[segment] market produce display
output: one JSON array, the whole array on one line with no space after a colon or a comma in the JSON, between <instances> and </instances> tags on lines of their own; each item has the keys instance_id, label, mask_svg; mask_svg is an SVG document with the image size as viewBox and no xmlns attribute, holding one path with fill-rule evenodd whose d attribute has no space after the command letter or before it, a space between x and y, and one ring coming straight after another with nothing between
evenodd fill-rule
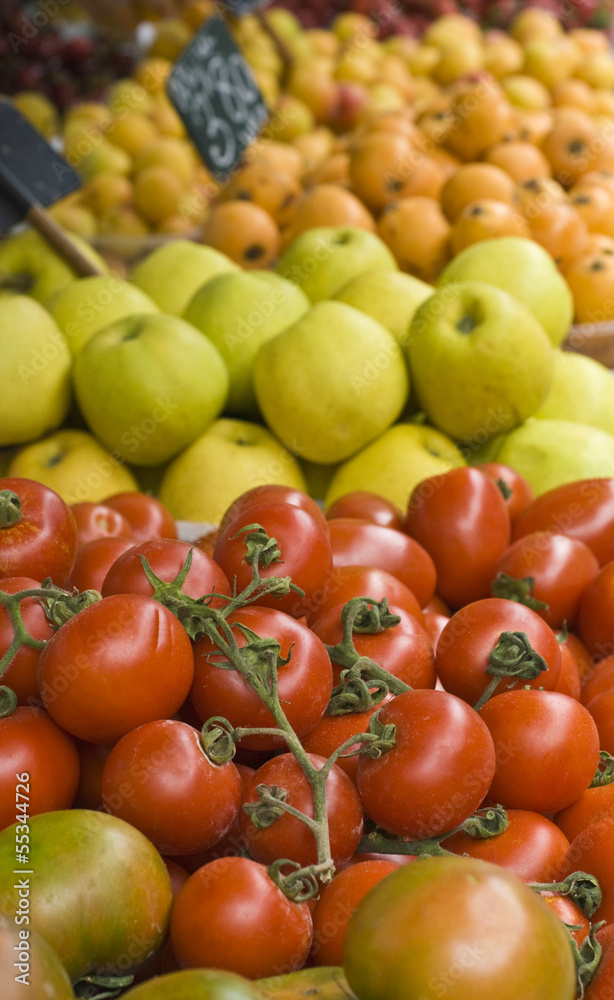
<instances>
[{"instance_id":1,"label":"market produce display","mask_svg":"<svg viewBox=\"0 0 614 1000\"><path fill-rule=\"evenodd\" d=\"M614 70L606 4L574 5L574 13L503 3L328 5L286 3L221 17L267 102L268 122L224 177L205 165L165 85L187 46L221 11L209 0L162 5L153 0L123 12L148 19L145 45L101 76L71 17L7 7L10 81L0 89L78 173L83 184L49 210L90 264L80 277L37 228L19 227L0 240L0 348L5 376L0 411L0 996L53 1000L268 1000L308 996L332 1000L606 1000L614 991L614 726L614 368L592 345L614 316ZM244 96L240 75L218 60L211 74L230 122Z\"/></svg>"}]
</instances>

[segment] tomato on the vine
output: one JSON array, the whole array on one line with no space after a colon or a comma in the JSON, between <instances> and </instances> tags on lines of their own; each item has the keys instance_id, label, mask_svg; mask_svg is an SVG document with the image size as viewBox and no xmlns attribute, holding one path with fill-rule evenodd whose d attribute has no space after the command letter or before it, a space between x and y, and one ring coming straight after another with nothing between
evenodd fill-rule
<instances>
[{"instance_id":1,"label":"tomato on the vine","mask_svg":"<svg viewBox=\"0 0 614 1000\"><path fill-rule=\"evenodd\" d=\"M72 568L66 582L66 589L82 591L92 589L100 592L107 573L115 561L124 553L134 546L134 540L126 537L110 535L92 539L79 545Z\"/></svg>"},{"instance_id":2,"label":"tomato on the vine","mask_svg":"<svg viewBox=\"0 0 614 1000\"><path fill-rule=\"evenodd\" d=\"M62 586L72 566L77 546L77 525L68 505L54 490L36 481L18 477L0 477L0 576L26 576L40 580L50 577L57 586Z\"/></svg>"},{"instance_id":3,"label":"tomato on the vine","mask_svg":"<svg viewBox=\"0 0 614 1000\"><path fill-rule=\"evenodd\" d=\"M480 463L475 466L488 475L499 485L505 500L512 525L513 525L519 516L534 499L534 492L528 480L516 470L503 463L493 461Z\"/></svg>"},{"instance_id":4,"label":"tomato on the vine","mask_svg":"<svg viewBox=\"0 0 614 1000\"><path fill-rule=\"evenodd\" d=\"M16 695L19 704L40 704L37 680L37 670L41 649L22 643L0 677L0 684L8 686ZM54 630L40 602L34 597L21 599L19 608L24 626L31 637L39 641L46 641L53 635ZM27 577L18 576L0 579L0 590L6 593L15 594L25 590L40 588L40 581ZM6 654L15 637L15 631L8 612L4 607L0 605L0 658Z\"/></svg>"},{"instance_id":5,"label":"tomato on the vine","mask_svg":"<svg viewBox=\"0 0 614 1000\"><path fill-rule=\"evenodd\" d=\"M563 879L576 870L590 873L597 879L602 895L601 902L591 917L593 923L604 920L608 923L614 923L614 855L612 848L614 833L614 818L607 818L593 822L584 828L571 842L565 859L562 865L559 878Z\"/></svg>"},{"instance_id":6,"label":"tomato on the vine","mask_svg":"<svg viewBox=\"0 0 614 1000\"><path fill-rule=\"evenodd\" d=\"M99 502L81 501L69 505L77 525L77 542L78 546L94 538L107 537L122 537L129 538L135 541L131 525L121 512Z\"/></svg>"},{"instance_id":7,"label":"tomato on the vine","mask_svg":"<svg viewBox=\"0 0 614 1000\"><path fill-rule=\"evenodd\" d=\"M364 597L379 602L385 598L389 605L404 609L422 625L425 620L420 604L414 593L394 575L385 570L370 566L354 565L333 568L327 592L313 608L307 618L311 624L335 607L342 606L354 597Z\"/></svg>"},{"instance_id":8,"label":"tomato on the vine","mask_svg":"<svg viewBox=\"0 0 614 1000\"><path fill-rule=\"evenodd\" d=\"M178 575L191 553L191 564L181 588L183 593L195 599L214 592L224 595L230 594L230 586L226 576L218 564L199 548L177 539L160 538L139 543L119 555L106 574L100 591L104 597L116 594L132 593L150 596L155 592L145 573L142 562L143 557L155 575L166 583L170 583ZM224 607L226 603L222 598L212 597L211 607Z\"/></svg>"},{"instance_id":9,"label":"tomato on the vine","mask_svg":"<svg viewBox=\"0 0 614 1000\"><path fill-rule=\"evenodd\" d=\"M177 527L174 517L165 505L158 499L152 495L139 491L129 491L114 494L104 499L104 504L121 513L131 525L133 538L138 542L150 540L157 538L177 538L178 534Z\"/></svg>"}]
</instances>

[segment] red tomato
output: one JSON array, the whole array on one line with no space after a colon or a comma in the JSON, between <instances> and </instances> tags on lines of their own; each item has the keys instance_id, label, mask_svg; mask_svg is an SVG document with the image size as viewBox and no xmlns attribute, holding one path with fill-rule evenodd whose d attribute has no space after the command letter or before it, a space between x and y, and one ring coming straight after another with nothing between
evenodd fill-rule
<instances>
[{"instance_id":1,"label":"red tomato","mask_svg":"<svg viewBox=\"0 0 614 1000\"><path fill-rule=\"evenodd\" d=\"M614 560L603 565L599 573L584 590L579 607L577 628L580 638L595 661L601 660L614 654Z\"/></svg>"},{"instance_id":2,"label":"red tomato","mask_svg":"<svg viewBox=\"0 0 614 1000\"><path fill-rule=\"evenodd\" d=\"M278 688L280 701L286 716L296 734L302 738L324 714L332 691L332 667L324 644L308 627L284 612L269 608L250 606L228 615L226 621L230 625L238 647L243 648L248 642L242 628L250 629L261 638L274 637L280 644L280 657L289 661L278 665ZM202 723L213 716L224 716L235 727L270 727L275 725L273 717L261 699L236 669L221 669L217 664L228 662L208 637L204 636L194 643L195 670L190 699ZM257 735L243 737L241 746L254 749L269 749L286 746L283 737Z\"/></svg>"},{"instance_id":3,"label":"red tomato","mask_svg":"<svg viewBox=\"0 0 614 1000\"><path fill-rule=\"evenodd\" d=\"M184 628L172 613L156 601L142 595L124 594L105 598L81 611L62 626L47 643L39 659L38 684L44 706L59 725L74 736L94 743L113 743L130 730L148 721L170 717L180 708L190 689L194 671L192 645Z\"/></svg>"},{"instance_id":4,"label":"red tomato","mask_svg":"<svg viewBox=\"0 0 614 1000\"><path fill-rule=\"evenodd\" d=\"M17 477L0 478L0 500L4 496L0 512L0 576L26 576L41 580L50 577L56 585L62 586L72 566L77 546L77 526L68 505L56 492L36 481Z\"/></svg>"},{"instance_id":5,"label":"red tomato","mask_svg":"<svg viewBox=\"0 0 614 1000\"><path fill-rule=\"evenodd\" d=\"M592 823L604 819L614 819L614 783L587 788L577 800L567 807L555 814L554 821L564 833L570 842L584 829Z\"/></svg>"},{"instance_id":6,"label":"red tomato","mask_svg":"<svg viewBox=\"0 0 614 1000\"><path fill-rule=\"evenodd\" d=\"M559 644L553 631L536 613L522 604L501 598L487 598L467 605L452 615L440 634L436 650L436 671L444 688L473 705L477 704L494 675L488 673L489 659L503 633L512 633L506 642L510 650L503 656L508 661L515 652L520 657L523 653L523 645L514 639L514 633L524 633L528 638L531 648L545 660L546 668L534 679L503 677L495 689L495 694L505 691L512 685L517 688L530 685L551 690L559 680L561 655Z\"/></svg>"},{"instance_id":7,"label":"red tomato","mask_svg":"<svg viewBox=\"0 0 614 1000\"><path fill-rule=\"evenodd\" d=\"M586 708L594 720L599 734L600 746L602 750L614 755L614 686L596 695L586 703Z\"/></svg>"},{"instance_id":8,"label":"red tomato","mask_svg":"<svg viewBox=\"0 0 614 1000\"><path fill-rule=\"evenodd\" d=\"M36 674L41 650L24 644L17 651L0 677L0 684L8 686L16 694L19 704L40 704ZM20 603L20 611L25 628L32 638L45 642L53 635L54 631L38 599L33 597L23 599ZM16 635L7 610L0 605L0 659L5 655ZM40 581L27 577L5 577L0 582L0 590L6 593L13 594L29 589L40 588Z\"/></svg>"},{"instance_id":9,"label":"red tomato","mask_svg":"<svg viewBox=\"0 0 614 1000\"><path fill-rule=\"evenodd\" d=\"M102 584L101 592L105 598L113 594L134 593L151 596L154 590L145 574L141 560L142 555L155 574L166 583L170 583L182 569L190 552L193 559L181 590L193 599L215 592L226 595L230 594L229 582L219 565L202 551L186 542L164 538L159 538L135 545L118 557L109 569ZM216 608L225 607L227 602L214 597L210 606Z\"/></svg>"},{"instance_id":10,"label":"red tomato","mask_svg":"<svg viewBox=\"0 0 614 1000\"><path fill-rule=\"evenodd\" d=\"M72 569L66 582L66 589L82 591L92 589L100 592L107 572L119 556L134 546L134 539L110 535L92 539L80 545L77 551Z\"/></svg>"},{"instance_id":11,"label":"red tomato","mask_svg":"<svg viewBox=\"0 0 614 1000\"><path fill-rule=\"evenodd\" d=\"M327 758L344 743L352 737L367 731L371 715L376 711L379 706L375 706L371 710L363 712L350 712L339 715L330 715L325 713L319 721L302 739L302 745L307 752ZM338 758L337 764L355 783L359 757L355 754Z\"/></svg>"},{"instance_id":12,"label":"red tomato","mask_svg":"<svg viewBox=\"0 0 614 1000\"><path fill-rule=\"evenodd\" d=\"M357 787L365 809L374 822L392 834L422 839L443 833L456 827L478 808L489 788L495 769L495 753L492 737L477 712L463 701L444 691L421 689L398 695L379 710L378 719L383 725L396 724L395 747L376 758L361 757L358 765Z\"/></svg>"},{"instance_id":13,"label":"red tomato","mask_svg":"<svg viewBox=\"0 0 614 1000\"><path fill-rule=\"evenodd\" d=\"M372 887L392 871L397 870L398 864L387 860L370 860L351 865L336 874L330 883L324 886L321 891L313 913L313 939L310 957L311 962L317 966L341 966L343 945L347 924L357 905Z\"/></svg>"},{"instance_id":14,"label":"red tomato","mask_svg":"<svg viewBox=\"0 0 614 1000\"><path fill-rule=\"evenodd\" d=\"M589 920L579 905L567 895L547 891L540 891L540 896L550 907L563 923L567 925L569 932L579 947L589 934L591 925Z\"/></svg>"},{"instance_id":15,"label":"red tomato","mask_svg":"<svg viewBox=\"0 0 614 1000\"><path fill-rule=\"evenodd\" d=\"M172 947L180 966L190 968L204 967L232 971L253 979L286 973L302 967L308 955L313 931L311 914L307 903L293 903L270 878L265 867L252 859L241 857L227 857L211 861L193 873L178 894L171 911L170 936Z\"/></svg>"},{"instance_id":16,"label":"red tomato","mask_svg":"<svg viewBox=\"0 0 614 1000\"><path fill-rule=\"evenodd\" d=\"M456 833L441 843L444 848L457 854L480 858L502 866L512 871L525 881L548 882L555 880L569 846L569 840L558 826L543 815L530 810L507 809L508 825L502 833L486 838L474 837L462 831Z\"/></svg>"},{"instance_id":17,"label":"red tomato","mask_svg":"<svg viewBox=\"0 0 614 1000\"><path fill-rule=\"evenodd\" d=\"M248 550L246 543L247 533L241 529L254 524L262 525L268 536L276 540L280 555L272 560L268 566L259 568L261 578L289 576L294 584L305 592L303 597L292 590L286 595L265 595L258 599L259 606L274 607L296 617L312 615L317 610L319 602L328 589L333 565L331 544L327 525L322 515L318 517L302 508L290 503L277 502L262 504L245 509L232 519L220 533L214 548L214 559L221 567L230 582L240 593L253 579L252 563L247 560Z\"/></svg>"},{"instance_id":18,"label":"red tomato","mask_svg":"<svg viewBox=\"0 0 614 1000\"><path fill-rule=\"evenodd\" d=\"M608 818L591 823L581 831L571 842L559 876L561 880L575 871L583 871L593 875L598 881L602 894L602 902L590 919L595 923L604 919L607 923L614 923L614 853L612 849L614 834L614 819Z\"/></svg>"},{"instance_id":19,"label":"red tomato","mask_svg":"<svg viewBox=\"0 0 614 1000\"><path fill-rule=\"evenodd\" d=\"M411 493L404 521L404 530L425 548L434 561L437 575L437 594L452 608L458 608L473 601L489 596L496 563L508 547L510 540L510 518L501 492L491 478L477 468L460 467L426 479L419 483Z\"/></svg>"},{"instance_id":20,"label":"red tomato","mask_svg":"<svg viewBox=\"0 0 614 1000\"><path fill-rule=\"evenodd\" d=\"M517 519L513 529L513 540L536 531L543 531L562 534L579 539L591 548L601 565L614 559L614 478L594 478L573 481L552 489L536 498Z\"/></svg>"},{"instance_id":21,"label":"red tomato","mask_svg":"<svg viewBox=\"0 0 614 1000\"><path fill-rule=\"evenodd\" d=\"M567 632L564 638L559 637L561 647L567 646L572 654L578 666L578 674L582 685L587 677L592 673L594 666L592 658L589 652L578 636L572 632Z\"/></svg>"},{"instance_id":22,"label":"red tomato","mask_svg":"<svg viewBox=\"0 0 614 1000\"><path fill-rule=\"evenodd\" d=\"M557 692L527 689L504 692L487 701L479 713L491 733L497 753L497 766L488 794L488 802L501 804L505 807L531 810L542 813L555 813L577 800L593 780L599 761L599 738L596 725L585 707L575 700Z\"/></svg>"},{"instance_id":23,"label":"red tomato","mask_svg":"<svg viewBox=\"0 0 614 1000\"><path fill-rule=\"evenodd\" d=\"M580 701L586 705L595 696L614 687L614 654L601 660L595 664L590 673L586 675L582 684Z\"/></svg>"},{"instance_id":24,"label":"red tomato","mask_svg":"<svg viewBox=\"0 0 614 1000\"><path fill-rule=\"evenodd\" d=\"M561 628L565 622L570 626L574 623L583 591L599 572L599 563L591 549L580 540L559 534L536 532L521 537L510 545L495 567L495 577L502 573L517 580L531 578L534 582L531 595L538 601L544 602L548 607L534 609L553 629ZM499 592L497 596L507 596Z\"/></svg>"},{"instance_id":25,"label":"red tomato","mask_svg":"<svg viewBox=\"0 0 614 1000\"><path fill-rule=\"evenodd\" d=\"M266 827L259 829L245 811L245 804L258 801L257 786L262 785L286 789L286 802L310 818L314 816L312 789L307 777L293 754L285 753L272 758L255 771L248 783L243 798L242 810L239 816L239 826L250 857L264 864L270 864L279 858L287 858L305 867L318 861L315 836L300 819L286 812ZM353 855L362 834L364 815L360 799L353 782L341 769L333 765L326 779L326 807L328 818L331 856L336 867L345 862ZM325 762L325 758L309 754L309 760L317 771Z\"/></svg>"},{"instance_id":26,"label":"red tomato","mask_svg":"<svg viewBox=\"0 0 614 1000\"><path fill-rule=\"evenodd\" d=\"M328 521L329 526L334 566L361 565L379 567L396 576L414 593L422 608L433 597L436 581L436 572L433 560L423 546L400 530L385 526L355 519L337 517Z\"/></svg>"},{"instance_id":27,"label":"red tomato","mask_svg":"<svg viewBox=\"0 0 614 1000\"><path fill-rule=\"evenodd\" d=\"M108 506L121 513L131 525L133 538L138 542L150 540L157 538L177 539L177 526L174 518L171 513L162 502L152 495L138 491L116 493L104 499L104 503Z\"/></svg>"},{"instance_id":28,"label":"red tomato","mask_svg":"<svg viewBox=\"0 0 614 1000\"><path fill-rule=\"evenodd\" d=\"M328 590L308 617L309 621L315 621L337 605L343 605L353 597L366 597L378 602L386 598L389 605L404 608L409 614L414 616L421 625L424 621L421 606L413 592L394 575L384 570L373 567L357 565L333 568Z\"/></svg>"},{"instance_id":29,"label":"red tomato","mask_svg":"<svg viewBox=\"0 0 614 1000\"><path fill-rule=\"evenodd\" d=\"M331 503L325 510L325 515L328 520L341 517L359 517L372 523L402 530L403 512L389 499L374 492L363 490L357 490L343 495Z\"/></svg>"},{"instance_id":30,"label":"red tomato","mask_svg":"<svg viewBox=\"0 0 614 1000\"><path fill-rule=\"evenodd\" d=\"M565 641L559 644L561 656L561 667L558 680L553 690L558 691L569 696L577 700L581 700L581 685L579 671L578 662L570 646Z\"/></svg>"},{"instance_id":31,"label":"red tomato","mask_svg":"<svg viewBox=\"0 0 614 1000\"><path fill-rule=\"evenodd\" d=\"M78 546L92 539L109 536L130 538L134 541L134 536L130 522L118 511L105 504L97 502L82 501L73 503L70 507L77 525L77 542Z\"/></svg>"},{"instance_id":32,"label":"red tomato","mask_svg":"<svg viewBox=\"0 0 614 1000\"><path fill-rule=\"evenodd\" d=\"M322 510L316 501L308 494L296 488L280 484L267 483L246 490L229 505L220 522L220 530L225 529L232 520L249 509L268 503L286 503L297 507L312 515L315 519L324 524L325 518Z\"/></svg>"},{"instance_id":33,"label":"red tomato","mask_svg":"<svg viewBox=\"0 0 614 1000\"><path fill-rule=\"evenodd\" d=\"M353 632L352 639L356 651L362 656L369 657L386 670L412 687L421 688L434 688L436 680L434 654L431 641L425 629L414 617L402 608L391 605L390 612L401 619L397 624L377 633ZM311 626L313 632L320 637L325 644L335 647L343 638L343 627L341 619L342 605L338 605L316 619ZM338 683L341 669L333 660L333 673L334 683Z\"/></svg>"},{"instance_id":34,"label":"red tomato","mask_svg":"<svg viewBox=\"0 0 614 1000\"><path fill-rule=\"evenodd\" d=\"M610 922L598 930L595 935L597 941L601 947L601 955L599 964L593 977L584 989L583 1000L606 1000L614 994L614 922Z\"/></svg>"},{"instance_id":35,"label":"red tomato","mask_svg":"<svg viewBox=\"0 0 614 1000\"><path fill-rule=\"evenodd\" d=\"M503 482L503 493L510 517L510 521L513 525L518 517L534 499L534 492L528 481L518 472L505 464L497 462L485 462L477 464L477 468L491 477L500 487ZM508 490L510 495L505 495Z\"/></svg>"},{"instance_id":36,"label":"red tomato","mask_svg":"<svg viewBox=\"0 0 614 1000\"><path fill-rule=\"evenodd\" d=\"M138 727L125 735L114 745L105 763L102 776L103 803L107 811L133 825L148 837L162 854L179 855L210 848L223 837L236 817L241 803L241 778L232 760L222 765L214 765L203 751L199 732L183 722L172 720L155 720Z\"/></svg>"},{"instance_id":37,"label":"red tomato","mask_svg":"<svg viewBox=\"0 0 614 1000\"><path fill-rule=\"evenodd\" d=\"M24 853L28 851L29 841L27 835L28 817L45 812L70 808L75 798L79 777L79 757L74 740L56 724L42 708L22 706L15 709L11 714L0 719L0 745L2 749L0 756L0 831L16 823L25 828L17 830L22 839L15 842L26 845Z\"/></svg>"}]
</instances>

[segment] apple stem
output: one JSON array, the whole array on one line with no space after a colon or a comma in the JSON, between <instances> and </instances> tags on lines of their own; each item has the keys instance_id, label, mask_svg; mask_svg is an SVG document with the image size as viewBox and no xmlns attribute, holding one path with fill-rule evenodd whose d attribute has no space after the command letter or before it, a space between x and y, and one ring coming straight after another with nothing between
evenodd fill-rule
<instances>
[{"instance_id":1,"label":"apple stem","mask_svg":"<svg viewBox=\"0 0 614 1000\"><path fill-rule=\"evenodd\" d=\"M478 711L494 693L503 677L523 678L531 680L537 678L547 667L546 661L531 645L527 633L520 631L504 631L500 635L488 658L488 666L485 671L493 677L474 706L474 710ZM510 687L515 686L513 681Z\"/></svg>"},{"instance_id":2,"label":"apple stem","mask_svg":"<svg viewBox=\"0 0 614 1000\"><path fill-rule=\"evenodd\" d=\"M0 528L9 528L17 524L22 520L21 501L18 495L17 496L12 490L0 490Z\"/></svg>"}]
</instances>

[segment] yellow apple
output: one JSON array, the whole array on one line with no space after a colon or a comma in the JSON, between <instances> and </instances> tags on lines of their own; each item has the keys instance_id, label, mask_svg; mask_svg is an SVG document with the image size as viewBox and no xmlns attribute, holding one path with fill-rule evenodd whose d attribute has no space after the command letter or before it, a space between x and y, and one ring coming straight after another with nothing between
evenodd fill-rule
<instances>
[{"instance_id":1,"label":"yellow apple","mask_svg":"<svg viewBox=\"0 0 614 1000\"><path fill-rule=\"evenodd\" d=\"M552 385L542 404L533 416L539 419L554 419L571 420L592 425L614 435L614 379L609 369L598 361L586 355L569 351L557 350L555 354L555 361Z\"/></svg>"},{"instance_id":2,"label":"yellow apple","mask_svg":"<svg viewBox=\"0 0 614 1000\"><path fill-rule=\"evenodd\" d=\"M202 285L216 274L240 272L240 267L226 255L212 247L179 238L167 242L156 248L137 264L130 277L131 282L150 296L163 312L179 316L183 314L191 298Z\"/></svg>"},{"instance_id":3,"label":"yellow apple","mask_svg":"<svg viewBox=\"0 0 614 1000\"><path fill-rule=\"evenodd\" d=\"M47 242L36 229L27 228L10 235L0 242L0 286L17 282L31 297L44 304L52 295L75 280L77 276L74 270ZM68 234L68 238L95 264L102 274L108 273L109 269L103 258L82 238L76 234Z\"/></svg>"},{"instance_id":4,"label":"yellow apple","mask_svg":"<svg viewBox=\"0 0 614 1000\"><path fill-rule=\"evenodd\" d=\"M65 337L72 355L77 355L97 331L123 318L134 314L153 313L159 312L157 305L144 291L129 282L114 275L103 275L75 279L46 301L46 307L55 320Z\"/></svg>"}]
</instances>

